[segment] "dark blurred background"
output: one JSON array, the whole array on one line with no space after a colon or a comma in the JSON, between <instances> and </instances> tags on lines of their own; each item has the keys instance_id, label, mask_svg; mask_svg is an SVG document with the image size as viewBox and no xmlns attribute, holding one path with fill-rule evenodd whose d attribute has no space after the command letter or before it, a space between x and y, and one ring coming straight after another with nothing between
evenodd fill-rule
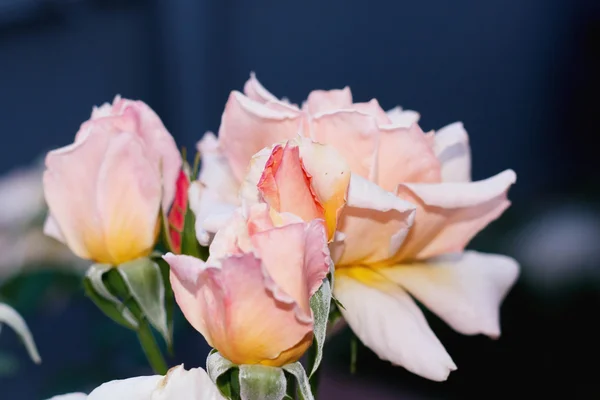
<instances>
[{"instance_id":1,"label":"dark blurred background","mask_svg":"<svg viewBox=\"0 0 600 400\"><path fill-rule=\"evenodd\" d=\"M88 118L92 107L113 99L116 94L145 101L157 111L179 143L191 149L206 130L217 130L228 92L241 89L251 70L272 93L301 103L311 89L351 87L358 102L376 97L386 109L398 105L421 112L423 129L437 129L456 120L463 121L470 135L473 154L473 179L481 179L511 167L519 178L510 195L514 205L471 243L472 249L509 254L523 265L520 279L501 309L503 336L498 340L458 335L430 313L427 318L459 368L445 383L431 383L378 360L367 348L359 348L357 374L349 374L349 332L326 348L323 398L439 399L504 397L527 393L539 397L555 394L560 390L571 398L599 398L597 360L600 356L600 159L597 146L600 84L600 0L415 0L377 1L341 0L291 2L226 0L0 0L0 174L33 165L45 151L70 143L81 122ZM37 268L45 263L34 259L34 266L0 278L0 296L19 310L30 324L44 362L41 366L32 365L14 333L5 328L0 337L0 399L38 400L60 392L90 389L107 380L150 373L133 333L110 322L85 298L77 274L68 269ZM187 367L203 366L208 347L179 315L174 363L185 362Z\"/></svg>"}]
</instances>

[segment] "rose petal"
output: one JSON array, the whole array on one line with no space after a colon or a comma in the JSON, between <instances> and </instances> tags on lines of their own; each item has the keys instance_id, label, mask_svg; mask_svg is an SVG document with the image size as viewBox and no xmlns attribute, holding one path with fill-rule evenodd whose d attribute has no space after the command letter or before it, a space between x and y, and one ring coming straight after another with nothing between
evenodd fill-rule
<instances>
[{"instance_id":1,"label":"rose petal","mask_svg":"<svg viewBox=\"0 0 600 400\"><path fill-rule=\"evenodd\" d=\"M317 218L322 218L324 214L324 208L311 188L311 180L304 167L300 157L300 151L298 147L289 143L284 146L276 144L267 162L257 186L262 198L272 207L279 212L292 212L307 222Z\"/></svg>"},{"instance_id":2,"label":"rose petal","mask_svg":"<svg viewBox=\"0 0 600 400\"><path fill-rule=\"evenodd\" d=\"M312 330L312 318L301 310L291 297L282 292L268 275L260 260L249 254L229 257L223 260L221 269L206 267L200 260L184 256L174 256L169 254L164 257L171 267L171 280L177 302L190 323L203 334L211 346L217 348L224 357L237 364L251 364L270 359L276 359L280 354L301 342Z\"/></svg>"},{"instance_id":3,"label":"rose petal","mask_svg":"<svg viewBox=\"0 0 600 400\"><path fill-rule=\"evenodd\" d=\"M245 83L244 88L244 94L251 99L258 102L265 103L272 101L278 101L277 97L272 94L266 89L263 86L258 80L255 73L251 72L249 80Z\"/></svg>"},{"instance_id":4,"label":"rose petal","mask_svg":"<svg viewBox=\"0 0 600 400\"><path fill-rule=\"evenodd\" d=\"M113 135L102 131L89 132L77 142L65 147L49 152L46 158L46 169L43 179L45 198L51 213L64 237L65 242L74 253L80 257L87 259L99 255L108 257L104 242L102 224L96 208L96 185L99 169L110 140Z\"/></svg>"},{"instance_id":5,"label":"rose petal","mask_svg":"<svg viewBox=\"0 0 600 400\"><path fill-rule=\"evenodd\" d=\"M317 291L328 272L330 261L326 235L322 221L316 220L308 224L303 222L290 224L283 226L254 233L251 237L252 244L261 258L268 273L282 291L291 296L307 315L311 314L309 301L311 296Z\"/></svg>"},{"instance_id":6,"label":"rose petal","mask_svg":"<svg viewBox=\"0 0 600 400\"><path fill-rule=\"evenodd\" d=\"M440 165L424 133L416 123L407 128L400 128L393 126L382 127L379 144L377 170L375 181L385 190L394 191L399 183L426 182L437 182L441 181Z\"/></svg>"},{"instance_id":7,"label":"rose petal","mask_svg":"<svg viewBox=\"0 0 600 400\"><path fill-rule=\"evenodd\" d=\"M110 258L105 260L97 259L95 261L110 263L116 265L149 254L153 248L157 234L159 213L162 193L158 165L154 165L145 155L146 148L136 135L129 133L121 133L110 141L98 174L97 187L97 206L100 220L104 230L104 238Z\"/></svg>"},{"instance_id":8,"label":"rose petal","mask_svg":"<svg viewBox=\"0 0 600 400\"><path fill-rule=\"evenodd\" d=\"M152 393L163 377L159 375L153 376L143 376L125 379L111 381L103 384L91 392L86 400L128 399L126 400L147 400L151 398Z\"/></svg>"},{"instance_id":9,"label":"rose petal","mask_svg":"<svg viewBox=\"0 0 600 400\"><path fill-rule=\"evenodd\" d=\"M169 369L167 374L159 384L152 394L151 400L225 400L217 387L211 380L206 372L201 368L194 368L189 370L185 370L182 365Z\"/></svg>"},{"instance_id":10,"label":"rose petal","mask_svg":"<svg viewBox=\"0 0 600 400\"><path fill-rule=\"evenodd\" d=\"M397 264L404 260L423 259L450 252L460 252L476 234L501 215L510 204L507 198L507 192L509 188L516 180L516 174L511 170L507 170L495 176L482 181L465 183L418 184L403 184L398 187L398 196L417 205L417 212L415 222L403 246L394 258Z\"/></svg>"},{"instance_id":11,"label":"rose petal","mask_svg":"<svg viewBox=\"0 0 600 400\"><path fill-rule=\"evenodd\" d=\"M356 103L352 104L352 109L356 110L363 113L370 115L375 118L378 125L385 125L393 123L386 113L381 107L376 99L373 99L368 102L362 103Z\"/></svg>"},{"instance_id":12,"label":"rose petal","mask_svg":"<svg viewBox=\"0 0 600 400\"><path fill-rule=\"evenodd\" d=\"M44 234L57 240L65 244L65 239L63 233L62 233L58 224L54 217L50 213L46 218L43 229Z\"/></svg>"},{"instance_id":13,"label":"rose petal","mask_svg":"<svg viewBox=\"0 0 600 400\"><path fill-rule=\"evenodd\" d=\"M502 301L518 276L519 267L515 260L505 256L468 251L464 253L448 254L427 260L423 263L415 263L389 268L382 268L380 272L394 282L402 286L422 303L438 315L458 332L469 335L483 334L496 338L500 335L499 309Z\"/></svg>"},{"instance_id":14,"label":"rose petal","mask_svg":"<svg viewBox=\"0 0 600 400\"><path fill-rule=\"evenodd\" d=\"M375 118L354 110L342 110L329 113L319 114L314 117L311 122L311 136L315 141L335 147L349 165L352 172L367 178L371 177L375 171L377 159L377 151L379 144L379 131Z\"/></svg>"},{"instance_id":15,"label":"rose petal","mask_svg":"<svg viewBox=\"0 0 600 400\"><path fill-rule=\"evenodd\" d=\"M284 140L292 138L300 132L302 126L303 116L301 112L290 109L285 111L281 110L274 110L261 103L252 100L240 93L233 91L230 96L224 111L219 132L219 139L222 151L229 163L235 177L240 181L244 178L250 160L254 154L263 148Z\"/></svg>"},{"instance_id":16,"label":"rose petal","mask_svg":"<svg viewBox=\"0 0 600 400\"><path fill-rule=\"evenodd\" d=\"M409 128L413 123L418 123L420 119L420 115L418 112L411 110L404 110L398 106L386 112L387 116L390 120L392 125L399 127Z\"/></svg>"},{"instance_id":17,"label":"rose petal","mask_svg":"<svg viewBox=\"0 0 600 400\"><path fill-rule=\"evenodd\" d=\"M346 203L348 190L351 178L350 167L336 149L332 146L328 146L316 143L309 139L305 138L298 139L302 161L305 170L311 178L310 180L312 189L317 196L323 208L323 216L326 226L329 240L333 239L333 236L337 228L339 217L342 210Z\"/></svg>"},{"instance_id":18,"label":"rose petal","mask_svg":"<svg viewBox=\"0 0 600 400\"><path fill-rule=\"evenodd\" d=\"M348 273L336 274L334 294L343 306L341 311L345 319L359 339L382 359L387 360L425 378L436 381L445 381L450 372L457 368L443 346L432 331L420 309L403 289L366 268L350 268ZM368 285L360 282L354 278L367 281Z\"/></svg>"},{"instance_id":19,"label":"rose petal","mask_svg":"<svg viewBox=\"0 0 600 400\"><path fill-rule=\"evenodd\" d=\"M345 236L344 241L332 244L332 253L342 253L341 258L336 260L336 265L354 265L362 263L371 263L386 260L396 253L402 244L414 219L415 206L399 198L392 193L385 191L374 183L352 173L347 204L341 215L339 229ZM342 246L341 250L337 247Z\"/></svg>"},{"instance_id":20,"label":"rose petal","mask_svg":"<svg viewBox=\"0 0 600 400\"><path fill-rule=\"evenodd\" d=\"M215 135L208 131L197 144L197 148L201 155L202 165L198 179L201 182L206 186L217 193L220 198L225 202L232 204L238 204L238 192L240 185L240 181L235 177L226 157L222 151Z\"/></svg>"},{"instance_id":21,"label":"rose petal","mask_svg":"<svg viewBox=\"0 0 600 400\"><path fill-rule=\"evenodd\" d=\"M352 96L350 88L346 86L344 89L324 90L315 90L310 93L303 108L311 114L326 112L343 109L352 109Z\"/></svg>"},{"instance_id":22,"label":"rose petal","mask_svg":"<svg viewBox=\"0 0 600 400\"><path fill-rule=\"evenodd\" d=\"M447 182L471 182L471 156L468 135L461 122L457 122L444 127L435 133L434 140L434 151L441 164L441 169L442 181Z\"/></svg>"}]
</instances>

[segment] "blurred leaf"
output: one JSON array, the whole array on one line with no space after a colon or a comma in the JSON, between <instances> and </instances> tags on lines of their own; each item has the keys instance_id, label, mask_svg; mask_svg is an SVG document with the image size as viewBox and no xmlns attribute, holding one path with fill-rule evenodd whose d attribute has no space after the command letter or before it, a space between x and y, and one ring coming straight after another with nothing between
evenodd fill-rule
<instances>
[{"instance_id":1,"label":"blurred leaf","mask_svg":"<svg viewBox=\"0 0 600 400\"><path fill-rule=\"evenodd\" d=\"M0 303L0 324L5 323L9 326L16 332L23 342L32 360L37 364L41 363L41 359L31 333L27 325L18 312L6 304Z\"/></svg>"}]
</instances>

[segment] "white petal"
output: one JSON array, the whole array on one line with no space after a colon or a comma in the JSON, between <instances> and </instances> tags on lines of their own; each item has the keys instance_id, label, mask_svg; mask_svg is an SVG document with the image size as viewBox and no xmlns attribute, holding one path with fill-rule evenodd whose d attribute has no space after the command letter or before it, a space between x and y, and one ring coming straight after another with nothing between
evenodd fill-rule
<instances>
[{"instance_id":1,"label":"white petal","mask_svg":"<svg viewBox=\"0 0 600 400\"><path fill-rule=\"evenodd\" d=\"M198 179L201 182L207 187L215 191L223 201L230 203L235 203L240 184L235 177L226 158L221 151L217 139L213 133L207 132L197 145L199 151L201 155L202 165Z\"/></svg>"},{"instance_id":2,"label":"white petal","mask_svg":"<svg viewBox=\"0 0 600 400\"><path fill-rule=\"evenodd\" d=\"M386 112L387 116L391 121L392 125L399 127L404 127L408 128L414 123L418 122L420 118L420 114L418 112L410 110L404 110L398 106Z\"/></svg>"},{"instance_id":3,"label":"white petal","mask_svg":"<svg viewBox=\"0 0 600 400\"><path fill-rule=\"evenodd\" d=\"M377 288L366 286L351 278L341 274L336 277L334 294L343 306L342 314L359 339L382 359L387 360L425 378L436 381L445 381L450 372L457 368L443 346L431 330L422 312L406 292L398 286L390 283Z\"/></svg>"},{"instance_id":4,"label":"white petal","mask_svg":"<svg viewBox=\"0 0 600 400\"><path fill-rule=\"evenodd\" d=\"M86 400L148 400L159 383L164 377L156 374L155 376L143 376L120 380L111 381L103 384L91 392Z\"/></svg>"},{"instance_id":5,"label":"white petal","mask_svg":"<svg viewBox=\"0 0 600 400\"><path fill-rule=\"evenodd\" d=\"M201 368L195 368L188 371L181 365L171 369L148 400L220 400L224 399L216 386L210 379L205 371Z\"/></svg>"},{"instance_id":6,"label":"white petal","mask_svg":"<svg viewBox=\"0 0 600 400\"><path fill-rule=\"evenodd\" d=\"M446 182L467 182L471 181L471 156L468 135L461 122L456 122L446 126L437 131L434 137L434 152L441 164L442 181Z\"/></svg>"},{"instance_id":7,"label":"white petal","mask_svg":"<svg viewBox=\"0 0 600 400\"><path fill-rule=\"evenodd\" d=\"M86 394L82 393L69 393L71 394L67 394L55 396L46 400L86 400L88 396Z\"/></svg>"},{"instance_id":8,"label":"white petal","mask_svg":"<svg viewBox=\"0 0 600 400\"><path fill-rule=\"evenodd\" d=\"M496 197L501 195L507 191L510 186L516 182L516 173L512 170L506 170L494 176L484 180L473 182L452 182L436 184L412 184L408 183L402 184L398 187L406 187L415 193L426 205L445 208L457 208L477 206Z\"/></svg>"},{"instance_id":9,"label":"white petal","mask_svg":"<svg viewBox=\"0 0 600 400\"><path fill-rule=\"evenodd\" d=\"M381 269L382 274L402 286L427 307L437 314L453 328L462 334L484 334L495 338L500 335L499 311L501 302L517 279L519 267L515 260L506 256L480 253L468 251L460 254L449 254L430 259L426 262Z\"/></svg>"},{"instance_id":10,"label":"white petal","mask_svg":"<svg viewBox=\"0 0 600 400\"><path fill-rule=\"evenodd\" d=\"M197 239L201 245L207 246L216 232L230 216L240 202L236 199L234 203L226 202L214 189L204 186L200 181L195 181L190 184L188 192L190 208L195 216L195 229Z\"/></svg>"}]
</instances>

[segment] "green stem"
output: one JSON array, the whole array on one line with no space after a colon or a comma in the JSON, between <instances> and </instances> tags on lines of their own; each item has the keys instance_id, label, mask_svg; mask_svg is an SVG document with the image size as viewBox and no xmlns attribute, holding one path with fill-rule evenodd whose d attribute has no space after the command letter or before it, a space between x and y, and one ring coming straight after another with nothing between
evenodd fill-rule
<instances>
[{"instance_id":1,"label":"green stem","mask_svg":"<svg viewBox=\"0 0 600 400\"><path fill-rule=\"evenodd\" d=\"M160 349L155 340L154 336L148 323L144 318L139 323L139 328L137 332L138 339L149 363L156 374L163 375L167 373L168 369L167 365L163 357Z\"/></svg>"}]
</instances>

